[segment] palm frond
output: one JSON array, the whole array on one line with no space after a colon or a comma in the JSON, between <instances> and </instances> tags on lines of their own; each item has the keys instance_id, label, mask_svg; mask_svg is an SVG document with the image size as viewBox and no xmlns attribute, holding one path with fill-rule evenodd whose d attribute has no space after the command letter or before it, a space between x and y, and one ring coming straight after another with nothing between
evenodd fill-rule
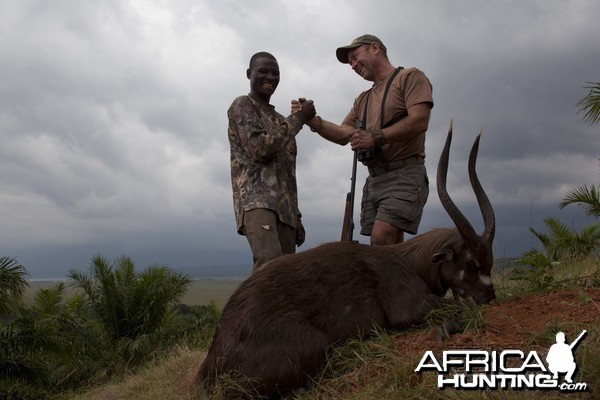
<instances>
[{"instance_id":1,"label":"palm frond","mask_svg":"<svg viewBox=\"0 0 600 400\"><path fill-rule=\"evenodd\" d=\"M583 120L593 125L600 121L600 82L588 82L589 85L584 88L589 89L589 93L575 105L579 108L578 109L577 113L585 112Z\"/></svg>"},{"instance_id":2,"label":"palm frond","mask_svg":"<svg viewBox=\"0 0 600 400\"><path fill-rule=\"evenodd\" d=\"M15 259L7 257L0 257L0 315L4 314L8 312L11 304L22 300L25 290L29 285L26 279L27 273L24 267L15 260Z\"/></svg>"},{"instance_id":3,"label":"palm frond","mask_svg":"<svg viewBox=\"0 0 600 400\"><path fill-rule=\"evenodd\" d=\"M561 209L571 204L575 204L583 208L586 214L590 216L600 217L600 189L593 185L587 186L584 185L573 188L563 199L559 206Z\"/></svg>"},{"instance_id":4,"label":"palm frond","mask_svg":"<svg viewBox=\"0 0 600 400\"><path fill-rule=\"evenodd\" d=\"M133 261L127 257L120 257L112 263L100 256L94 256L88 276L74 271L70 272L70 276L75 286L80 286L86 294L89 305L95 316L101 323L115 346L122 338L127 338L135 342L138 337L145 335L150 335L163 329L165 324L171 323L169 316L173 304L180 300L187 290L190 280L187 276L171 271L167 267L159 265L152 265L141 272L137 272Z\"/></svg>"}]
</instances>

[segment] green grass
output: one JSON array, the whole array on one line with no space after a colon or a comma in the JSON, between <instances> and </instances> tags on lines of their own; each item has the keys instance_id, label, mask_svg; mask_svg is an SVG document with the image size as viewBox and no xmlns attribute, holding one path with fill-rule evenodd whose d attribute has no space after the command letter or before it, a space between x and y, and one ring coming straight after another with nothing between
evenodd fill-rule
<instances>
[{"instance_id":1,"label":"green grass","mask_svg":"<svg viewBox=\"0 0 600 400\"><path fill-rule=\"evenodd\" d=\"M329 351L324 366L307 388L291 398L298 400L307 400L436 399L444 398L465 400L486 399L554 399L565 398L564 394L557 391L546 392L526 390L472 391L447 389L442 392L437 388L436 374L418 374L413 371L423 354L411 354L394 345L394 339L401 335L412 335L413 331L397 333L378 332L369 340L350 340L346 344L332 347ZM199 349L180 348L171 355L127 376L123 376L99 387L82 388L81 392L60 395L51 400L106 400L111 399L156 400L168 398L175 400L198 400L202 398L193 394L193 377L205 354ZM595 259L554 265L551 269L528 275L515 280L514 270L508 269L493 276L499 302L557 290L600 286L600 265ZM594 324L587 325L588 335L577 351L578 381L586 382L594 392L568 394L567 398L576 399L594 398L600 389L600 305L596 304L599 317ZM221 307L240 282L207 280L193 282L184 302L188 304L201 304L213 300ZM552 343L555 329L562 329L562 321L557 321L542 332L532 332L529 345L546 347ZM472 330L478 331L482 323L480 309L469 316ZM583 292L579 299L583 302L596 302ZM430 325L434 325L440 315L433 315Z\"/></svg>"},{"instance_id":2,"label":"green grass","mask_svg":"<svg viewBox=\"0 0 600 400\"><path fill-rule=\"evenodd\" d=\"M203 355L200 351L187 348L179 348L174 350L171 356L164 358L145 367L133 374L123 376L108 383L97 387L82 388L78 392L64 393L52 398L56 400L142 400L160 400L164 399L175 400L196 400L192 383L195 372L198 368Z\"/></svg>"},{"instance_id":3,"label":"green grass","mask_svg":"<svg viewBox=\"0 0 600 400\"><path fill-rule=\"evenodd\" d=\"M498 300L506 300L538 293L542 293L565 289L583 287L600 287L600 265L599 261L592 258L558 263L552 266L548 266L541 268L527 268L523 266L517 265L513 267L504 269L497 273L492 270L493 282Z\"/></svg>"}]
</instances>

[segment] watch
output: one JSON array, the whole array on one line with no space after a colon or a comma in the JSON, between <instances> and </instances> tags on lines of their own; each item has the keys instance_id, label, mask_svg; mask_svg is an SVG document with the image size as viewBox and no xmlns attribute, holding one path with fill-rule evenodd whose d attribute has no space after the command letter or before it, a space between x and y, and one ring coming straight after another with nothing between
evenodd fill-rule
<instances>
[{"instance_id":1,"label":"watch","mask_svg":"<svg viewBox=\"0 0 600 400\"><path fill-rule=\"evenodd\" d=\"M374 130L370 132L373 138L375 146L383 146L385 142L385 139L382 130Z\"/></svg>"}]
</instances>

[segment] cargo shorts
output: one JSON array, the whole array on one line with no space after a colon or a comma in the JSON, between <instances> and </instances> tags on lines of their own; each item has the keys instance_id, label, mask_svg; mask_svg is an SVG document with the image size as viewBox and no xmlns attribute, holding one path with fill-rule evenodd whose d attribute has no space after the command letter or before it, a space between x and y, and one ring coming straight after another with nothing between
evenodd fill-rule
<instances>
[{"instance_id":1,"label":"cargo shorts","mask_svg":"<svg viewBox=\"0 0 600 400\"><path fill-rule=\"evenodd\" d=\"M420 223L429 192L429 182L425 165L411 165L392 170L377 176L368 176L363 189L360 220L361 224L361 234L369 237L376 219L390 224L410 234L416 234Z\"/></svg>"}]
</instances>

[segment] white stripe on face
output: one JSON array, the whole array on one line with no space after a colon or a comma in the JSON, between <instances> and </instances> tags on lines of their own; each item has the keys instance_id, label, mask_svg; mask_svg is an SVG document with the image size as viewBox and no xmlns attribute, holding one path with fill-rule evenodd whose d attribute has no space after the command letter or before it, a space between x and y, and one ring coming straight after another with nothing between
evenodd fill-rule
<instances>
[{"instance_id":1,"label":"white stripe on face","mask_svg":"<svg viewBox=\"0 0 600 400\"><path fill-rule=\"evenodd\" d=\"M479 274L479 278L483 284L487 286L491 286L492 285L492 281L490 276L489 275L485 275Z\"/></svg>"}]
</instances>

